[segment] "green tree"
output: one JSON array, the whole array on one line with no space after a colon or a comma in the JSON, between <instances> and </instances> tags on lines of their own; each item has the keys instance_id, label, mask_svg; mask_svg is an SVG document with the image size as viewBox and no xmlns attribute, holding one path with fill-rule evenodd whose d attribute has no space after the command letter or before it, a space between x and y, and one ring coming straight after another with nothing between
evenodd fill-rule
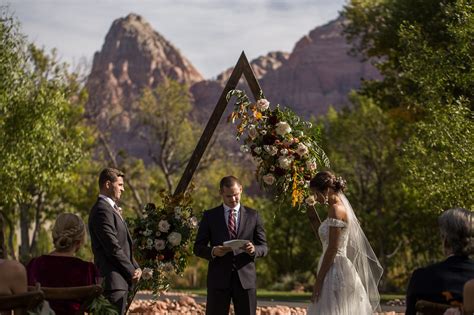
<instances>
[{"instance_id":1,"label":"green tree","mask_svg":"<svg viewBox=\"0 0 474 315\"><path fill-rule=\"evenodd\" d=\"M385 269L384 280L384 288L393 290L402 287L407 276L414 265L406 260L406 255L412 255L412 251L425 253L428 246L438 248L438 239L431 238L433 228L436 228L432 213L427 218L425 213L420 212L411 191L400 185L404 167L401 161L400 141L397 141L399 121L398 117L392 117L391 112L385 112L369 98L352 94L351 99L354 106L339 113L331 109L325 119L325 143L332 166L336 173L346 179L348 183L347 195L375 252ZM418 257L412 257L411 262L419 263ZM419 220L424 220L427 224L420 227Z\"/></svg>"},{"instance_id":2,"label":"green tree","mask_svg":"<svg viewBox=\"0 0 474 315\"><path fill-rule=\"evenodd\" d=\"M353 45L353 51L371 59L383 76L383 81L366 81L361 92L376 99L379 105L386 107L424 108L434 105L453 104L462 98L468 107L473 108L474 78L473 70L474 54L474 5L469 0L444 0L440 1L420 0L353 0L344 8L343 15L349 20L345 30L348 39Z\"/></svg>"},{"instance_id":3,"label":"green tree","mask_svg":"<svg viewBox=\"0 0 474 315\"><path fill-rule=\"evenodd\" d=\"M7 12L2 10L3 17L1 21L2 54L7 57L0 61L2 71L6 71L6 83L1 86L0 95L0 107L2 111L0 126L0 181L4 187L0 202L2 213L9 223L9 233L13 233L18 217L20 222L21 239L20 256L24 259L31 255L36 243L36 238L40 230L43 214L43 207L51 192L72 180L72 171L83 156L84 131L81 125L82 109L81 103L85 95L79 91L74 76L70 76L65 65L58 62L54 54L49 56L42 50L32 45L27 46L14 20ZM33 236L30 240L29 231L33 227ZM11 243L10 254L14 250Z\"/></svg>"},{"instance_id":4,"label":"green tree","mask_svg":"<svg viewBox=\"0 0 474 315\"><path fill-rule=\"evenodd\" d=\"M381 81L365 81L358 94L367 97L379 109L367 118L370 122L382 114L391 132L385 135L383 130L374 130L375 136L383 140L382 144L393 158L386 160L384 173L392 174L392 184L384 188L386 211L382 219L390 218L402 224L399 230L392 230L390 224L383 225L383 230L371 236L385 240L387 234L398 233L393 239L404 239L401 249L393 258L394 264L387 264L390 278L396 281L397 274L402 275L411 269L401 267L395 262L405 260L410 265L418 266L439 258L441 254L438 237L432 234L437 230L436 217L442 209L457 206L473 207L472 196L465 190L472 186L472 119L473 97L474 8L471 1L457 0L430 1L426 0L353 0L344 8L343 15L347 20L345 32L353 47L353 52L371 60L379 70L383 77ZM346 140L338 138L342 142L357 141L351 136L357 128L354 124ZM367 128L367 123L359 121L362 125L359 129ZM348 170L359 173L355 165ZM398 283L402 285L405 277L401 276ZM372 199L375 192L367 192ZM361 111L356 105L354 112ZM357 146L359 150L366 151L363 147Z\"/></svg>"}]
</instances>

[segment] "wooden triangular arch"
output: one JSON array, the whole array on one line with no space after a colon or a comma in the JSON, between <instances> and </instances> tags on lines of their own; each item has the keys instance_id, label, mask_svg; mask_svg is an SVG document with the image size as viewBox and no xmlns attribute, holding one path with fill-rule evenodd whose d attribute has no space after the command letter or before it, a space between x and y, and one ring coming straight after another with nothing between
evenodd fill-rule
<instances>
[{"instance_id":1,"label":"wooden triangular arch","mask_svg":"<svg viewBox=\"0 0 474 315\"><path fill-rule=\"evenodd\" d=\"M242 52L224 88L215 108L191 157L174 193L175 196L185 192L204 153L217 126L228 104L226 97L228 92L236 88L242 75L243 74L256 101L261 93L261 88L257 79L244 52Z\"/></svg>"},{"instance_id":2,"label":"wooden triangular arch","mask_svg":"<svg viewBox=\"0 0 474 315\"><path fill-rule=\"evenodd\" d=\"M213 112L197 145L174 193L174 197L185 192L204 153L228 103L226 96L227 96L228 92L236 88L242 75L243 74L255 100L258 100L262 93L262 90L250 64L244 52L242 52L228 80ZM317 240L319 238L318 231L321 220L314 206L310 207L307 207L306 213Z\"/></svg>"}]
</instances>

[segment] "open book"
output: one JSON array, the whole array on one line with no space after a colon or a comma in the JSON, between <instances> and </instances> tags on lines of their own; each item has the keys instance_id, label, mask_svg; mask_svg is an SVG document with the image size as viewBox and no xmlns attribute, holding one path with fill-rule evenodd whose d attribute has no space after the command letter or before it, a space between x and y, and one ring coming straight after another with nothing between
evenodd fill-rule
<instances>
[{"instance_id":1,"label":"open book","mask_svg":"<svg viewBox=\"0 0 474 315\"><path fill-rule=\"evenodd\" d=\"M231 240L223 242L223 246L228 246L232 248L234 250L241 249L239 248L245 245L245 244L249 242L249 240L235 239L233 240Z\"/></svg>"}]
</instances>

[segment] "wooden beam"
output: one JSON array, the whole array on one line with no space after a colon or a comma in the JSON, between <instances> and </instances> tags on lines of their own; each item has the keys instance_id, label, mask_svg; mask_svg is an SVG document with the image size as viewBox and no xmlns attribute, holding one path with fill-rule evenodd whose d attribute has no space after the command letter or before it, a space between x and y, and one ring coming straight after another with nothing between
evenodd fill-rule
<instances>
[{"instance_id":1,"label":"wooden beam","mask_svg":"<svg viewBox=\"0 0 474 315\"><path fill-rule=\"evenodd\" d=\"M228 92L236 88L242 75L244 75L254 97L257 101L261 92L261 88L249 63L244 52L242 52L223 90L215 108L191 157L174 193L175 196L185 192L203 155L222 116L228 104L226 97Z\"/></svg>"}]
</instances>

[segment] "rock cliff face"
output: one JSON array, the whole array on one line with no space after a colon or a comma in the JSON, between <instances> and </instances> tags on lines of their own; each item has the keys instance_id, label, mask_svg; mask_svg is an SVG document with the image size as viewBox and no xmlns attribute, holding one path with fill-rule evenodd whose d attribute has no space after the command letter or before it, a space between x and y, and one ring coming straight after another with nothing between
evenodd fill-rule
<instances>
[{"instance_id":1,"label":"rock cliff face","mask_svg":"<svg viewBox=\"0 0 474 315\"><path fill-rule=\"evenodd\" d=\"M125 149L135 155L141 156L144 151L143 144L132 136L134 130L140 124L134 116L134 105L144 87L153 88L167 76L182 82L187 83L194 98L195 108L193 114L202 124L207 121L233 69L227 69L214 80L205 80L192 64L168 41L159 34L141 17L134 13L113 22L100 52L95 54L91 73L87 83L90 98L87 107L87 114L99 126L100 130L113 133L113 147ZM338 19L323 26L317 27L298 41L291 53L271 52L250 62L266 96L273 105L278 104L289 106L296 112L305 117L324 114L330 105L340 108L348 105L347 96L350 90L359 88L362 78L368 79L377 77L378 73L371 65L348 55L349 46L341 34L344 20Z\"/></svg>"},{"instance_id":2,"label":"rock cliff face","mask_svg":"<svg viewBox=\"0 0 474 315\"><path fill-rule=\"evenodd\" d=\"M279 104L290 107L299 114L307 118L311 116L325 114L331 104L337 109L350 105L347 96L350 91L359 87L362 79L371 79L379 77L377 70L370 64L348 54L350 47L341 33L343 28L344 19L338 19L323 26L317 27L298 41L290 54L278 52L274 52L251 61L252 66L266 96L272 104ZM231 67L216 78L214 81L199 82L192 87L192 92L195 97L197 107L202 112L210 113L209 106L214 107L221 91L232 71Z\"/></svg>"},{"instance_id":3,"label":"rock cliff face","mask_svg":"<svg viewBox=\"0 0 474 315\"><path fill-rule=\"evenodd\" d=\"M135 126L133 107L143 88L147 87L155 88L166 76L190 85L203 80L202 76L195 68L172 44L159 34L141 17L135 14L130 14L126 17L115 20L106 36L102 49L94 55L93 64L86 86L89 93L89 101L87 105L88 116L94 120L102 131L114 132L114 144L135 151L137 147L132 148L129 144L133 143L130 132ZM122 139L121 143L116 139Z\"/></svg>"},{"instance_id":4,"label":"rock cliff face","mask_svg":"<svg viewBox=\"0 0 474 315\"><path fill-rule=\"evenodd\" d=\"M362 62L358 59L347 54L350 48L342 35L343 19L338 19L323 26L317 27L297 42L287 61L275 70L267 73L261 80L261 84L266 96L270 101L290 106L299 114L305 116L325 114L330 104L340 108L348 105L347 95L351 90L359 87L362 79L376 78L378 75L376 69L368 63Z\"/></svg>"}]
</instances>

